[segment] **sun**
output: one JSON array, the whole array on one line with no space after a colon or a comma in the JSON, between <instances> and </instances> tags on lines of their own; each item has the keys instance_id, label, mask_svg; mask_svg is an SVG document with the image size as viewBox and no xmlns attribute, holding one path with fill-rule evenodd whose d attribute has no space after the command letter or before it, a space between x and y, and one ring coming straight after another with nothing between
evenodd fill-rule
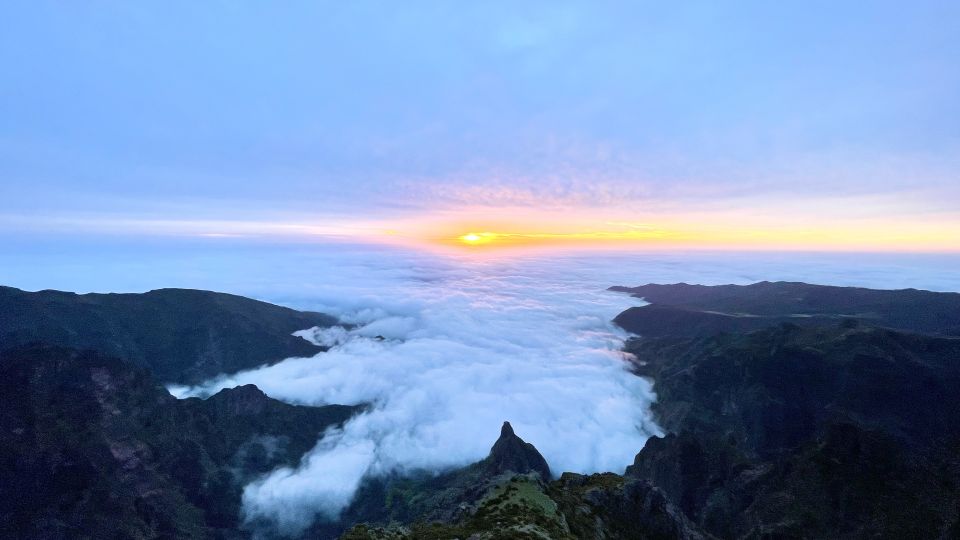
<instances>
[{"instance_id":1,"label":"sun","mask_svg":"<svg viewBox=\"0 0 960 540\"><path fill-rule=\"evenodd\" d=\"M478 245L485 244L493 240L496 235L492 233L475 233L471 232L458 237L458 240L463 243L469 245Z\"/></svg>"}]
</instances>

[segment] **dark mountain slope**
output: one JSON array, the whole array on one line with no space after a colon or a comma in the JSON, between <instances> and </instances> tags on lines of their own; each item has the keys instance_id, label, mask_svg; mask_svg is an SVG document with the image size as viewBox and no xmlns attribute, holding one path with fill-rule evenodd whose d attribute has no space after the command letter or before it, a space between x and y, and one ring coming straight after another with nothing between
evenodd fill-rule
<instances>
[{"instance_id":1,"label":"dark mountain slope","mask_svg":"<svg viewBox=\"0 0 960 540\"><path fill-rule=\"evenodd\" d=\"M246 536L239 529L240 493L245 482L280 465L294 465L327 427L341 423L357 411L355 407L333 406L316 408L292 406L270 399L252 385L223 391L207 400L176 400L143 369L93 351L34 345L0 352L0 538L232 538Z\"/></svg>"},{"instance_id":2,"label":"dark mountain slope","mask_svg":"<svg viewBox=\"0 0 960 540\"><path fill-rule=\"evenodd\" d=\"M782 322L790 322L804 326L820 326L850 319L857 319L867 323L906 331L945 336L960 335L960 294L931 292L912 289L900 290L879 290L849 287L838 287L789 282L761 282L746 286L732 285L713 286L691 285L685 283L666 285L650 284L637 287L611 287L611 290L626 292L646 300L650 305L628 309L614 320L629 331L646 336L693 336L710 335L720 332L742 332L761 329Z\"/></svg>"},{"instance_id":3,"label":"dark mountain slope","mask_svg":"<svg viewBox=\"0 0 960 540\"><path fill-rule=\"evenodd\" d=\"M960 480L960 339L931 337L872 327L850 321L830 327L809 329L787 324L747 334L727 334L706 338L640 338L629 341L626 349L637 357L636 372L654 379L659 401L654 408L661 425L674 434L648 442L626 475L648 480L665 491L671 501L712 534L723 537L832 538L938 538L957 523Z\"/></svg>"},{"instance_id":4,"label":"dark mountain slope","mask_svg":"<svg viewBox=\"0 0 960 540\"><path fill-rule=\"evenodd\" d=\"M630 308L615 317L614 322L619 326L635 334L650 337L687 337L710 336L722 333L741 333L759 330L782 323L788 323L810 327L835 324L840 318L820 315L798 317L790 316L759 316L739 313L730 314L685 307L656 304Z\"/></svg>"},{"instance_id":5,"label":"dark mountain slope","mask_svg":"<svg viewBox=\"0 0 960 540\"><path fill-rule=\"evenodd\" d=\"M0 348L36 342L82 349L91 349L147 367L161 382L196 383L221 373L230 373L295 356L310 356L322 350L302 339L291 335L295 331L317 326L328 326L337 322L332 317L318 313L302 312L238 296L199 290L163 289L140 294L82 294L54 291L27 292L7 287L0 287Z\"/></svg>"}]
</instances>

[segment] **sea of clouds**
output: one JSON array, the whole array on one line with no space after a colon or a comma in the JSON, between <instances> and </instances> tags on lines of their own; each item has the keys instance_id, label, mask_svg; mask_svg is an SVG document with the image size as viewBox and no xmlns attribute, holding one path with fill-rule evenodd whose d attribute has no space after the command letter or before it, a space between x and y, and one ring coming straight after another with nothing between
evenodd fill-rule
<instances>
[{"instance_id":1,"label":"sea of clouds","mask_svg":"<svg viewBox=\"0 0 960 540\"><path fill-rule=\"evenodd\" d=\"M325 311L340 317L343 326L299 332L302 337L332 348L311 358L294 358L260 369L222 376L195 387L170 387L177 397L207 396L223 388L252 383L272 397L296 404L372 404L370 410L352 419L340 430L327 431L296 468L281 468L246 486L243 498L245 518L251 522L270 523L282 532L297 533L316 519L336 519L366 475L421 469L437 471L485 458L504 420L542 452L554 472L623 471L650 436L662 433L649 412L655 397L650 382L629 373L620 349L627 335L609 322L619 312L642 301L605 290L611 285L639 285L647 282L746 283L767 279L892 288L916 286L941 290L960 290L960 280L941 260L928 258L824 255L610 254L450 257L377 249L341 249L294 256L300 264L308 260L316 279L298 293L289 283L274 290L275 299L296 307Z\"/></svg>"},{"instance_id":2,"label":"sea of clouds","mask_svg":"<svg viewBox=\"0 0 960 540\"><path fill-rule=\"evenodd\" d=\"M627 334L610 323L613 316L640 301L625 295L606 291L603 282L591 280L570 267L555 268L542 262L422 261L411 274L402 266L392 279L371 284L365 294L349 293L324 308L340 317L345 326L299 332L302 337L332 348L312 358L293 358L269 367L222 377L195 388L172 388L176 396L207 395L225 387L254 383L270 396L305 405L372 403L370 411L355 417L340 430L327 433L299 467L280 469L245 488L244 507L247 520L274 521L281 530L295 532L310 524L317 510L332 520L348 503L364 475L415 469L439 470L468 464L486 457L503 421L510 420L518 434L541 450L555 471L623 471L651 434L661 434L648 409L655 397L649 382L628 372L620 349ZM361 282L369 277L359 272L354 278Z\"/></svg>"}]
</instances>

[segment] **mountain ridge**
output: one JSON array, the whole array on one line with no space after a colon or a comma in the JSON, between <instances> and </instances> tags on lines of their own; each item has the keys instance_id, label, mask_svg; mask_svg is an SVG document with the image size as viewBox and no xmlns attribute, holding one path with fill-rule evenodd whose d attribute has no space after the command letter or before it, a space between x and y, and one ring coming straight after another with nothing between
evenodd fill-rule
<instances>
[{"instance_id":1,"label":"mountain ridge","mask_svg":"<svg viewBox=\"0 0 960 540\"><path fill-rule=\"evenodd\" d=\"M960 295L909 290L883 291L768 282L751 286L650 285L625 289L656 303L623 312L616 322L639 335L626 342L635 374L651 378L658 397L652 412L669 434L649 440L625 474L651 481L698 526L722 539L770 535L780 538L953 538L960 530L957 502L960 494L960 344L951 315ZM860 299L849 304L854 309L870 305L879 317L814 317L791 319L781 316L805 307L804 312L829 314L851 294ZM727 319L704 318L707 310L749 311L761 314L738 328ZM657 322L653 314L673 314Z\"/></svg>"},{"instance_id":2,"label":"mountain ridge","mask_svg":"<svg viewBox=\"0 0 960 540\"><path fill-rule=\"evenodd\" d=\"M927 291L915 289L895 289L887 290L817 285L798 282L774 282L765 281L747 285L734 285L648 284L637 287L612 286L608 290L627 293L647 301L648 305L629 308L615 317L614 322L633 333L650 337L665 336L705 336L723 332L747 332L786 322L807 327L829 325L852 319L869 324L905 331L944 336L960 336L960 293Z\"/></svg>"},{"instance_id":3,"label":"mountain ridge","mask_svg":"<svg viewBox=\"0 0 960 540\"><path fill-rule=\"evenodd\" d=\"M297 330L336 324L336 319L326 314L299 311L235 295L192 289L158 289L143 293L95 293L81 294L50 290L29 292L9 287L0 287L0 347L9 347L37 342L80 349L92 349L149 368L158 379L166 383L196 384L222 373L231 373L298 356L311 356L326 349L292 335Z\"/></svg>"}]
</instances>

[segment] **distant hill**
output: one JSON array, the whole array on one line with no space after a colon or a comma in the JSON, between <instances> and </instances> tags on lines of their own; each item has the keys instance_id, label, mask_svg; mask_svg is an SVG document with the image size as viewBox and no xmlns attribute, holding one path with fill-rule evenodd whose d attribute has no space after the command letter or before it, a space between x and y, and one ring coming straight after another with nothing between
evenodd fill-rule
<instances>
[{"instance_id":1,"label":"distant hill","mask_svg":"<svg viewBox=\"0 0 960 540\"><path fill-rule=\"evenodd\" d=\"M815 285L793 282L760 282L746 286L734 285L708 286L684 284L649 284L637 287L615 286L609 290L625 292L648 301L650 305L631 308L615 317L615 322L628 331L649 337L664 336L700 336L726 332L742 332L761 329L784 321L803 326L815 326L834 324L843 320L856 319L872 325L933 335L952 336L960 335L960 294L925 291L913 289L883 290Z\"/></svg>"},{"instance_id":2,"label":"distant hill","mask_svg":"<svg viewBox=\"0 0 960 540\"><path fill-rule=\"evenodd\" d=\"M229 373L296 356L312 356L323 349L290 334L298 330L336 324L335 318L321 313L302 312L234 295L190 289L160 289L141 294L79 294L49 290L30 292L8 287L0 287L0 348L37 342L81 349L92 349L148 368L159 381L194 384L221 373Z\"/></svg>"}]
</instances>

